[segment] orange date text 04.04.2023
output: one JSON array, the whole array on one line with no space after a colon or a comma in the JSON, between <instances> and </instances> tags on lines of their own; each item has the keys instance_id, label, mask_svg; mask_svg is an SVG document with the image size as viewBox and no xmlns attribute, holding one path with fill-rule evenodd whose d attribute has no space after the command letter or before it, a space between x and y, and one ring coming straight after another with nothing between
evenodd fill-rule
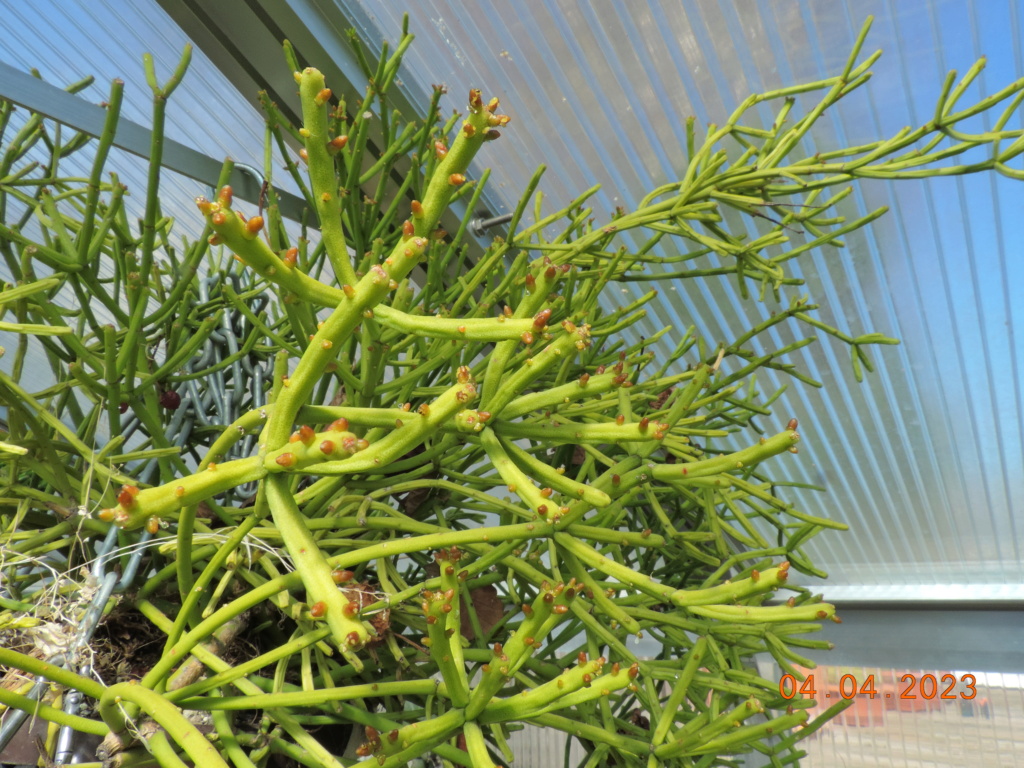
<instances>
[{"instance_id":1,"label":"orange date text 04.04.2023","mask_svg":"<svg viewBox=\"0 0 1024 768\"><path fill-rule=\"evenodd\" d=\"M882 690L877 690L874 675L869 675L860 683L854 675L846 674L840 678L837 692L835 686L826 686L822 694L824 698L838 698L851 699L858 695L872 698L915 699L919 698L930 699L973 699L977 696L975 675L963 674L958 678L950 673L939 676L924 673L919 677L913 674L905 674L901 677L899 690L888 690L891 686L882 686ZM801 696L812 698L819 697L813 672L801 682L792 674L783 675L779 682L780 695L788 700Z\"/></svg>"}]
</instances>

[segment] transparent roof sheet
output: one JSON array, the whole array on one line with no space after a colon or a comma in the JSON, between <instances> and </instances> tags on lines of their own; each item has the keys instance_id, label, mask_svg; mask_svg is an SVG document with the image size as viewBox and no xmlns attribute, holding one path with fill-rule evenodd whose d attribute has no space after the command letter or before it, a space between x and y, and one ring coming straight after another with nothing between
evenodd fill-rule
<instances>
[{"instance_id":1,"label":"transparent roof sheet","mask_svg":"<svg viewBox=\"0 0 1024 768\"><path fill-rule=\"evenodd\" d=\"M108 0L44 0L31 6L13 2L0 2L5 34L0 37L0 62L25 72L35 69L44 81L61 88L92 75L96 81L77 96L93 105L107 100L112 79L119 78L126 82L120 118L148 128L152 125L153 95L146 83L142 55L152 54L158 79L163 83L173 72L189 39L155 1L124 4ZM227 159L263 170L264 118L243 95L226 83L219 70L197 49L193 50L189 71L170 99L165 118L165 136L217 160ZM194 239L202 231L204 223L193 202L197 195L210 195L210 187L166 168L161 171L162 213L175 219L172 241L178 244L183 235ZM125 204L130 222L142 219L145 208L149 162L114 146L105 167L129 188ZM95 154L91 145L60 162L60 175L88 177ZM37 341L33 340L28 347L26 370L38 371L37 387L46 387L49 366ZM13 135L27 117L27 110L18 108L7 131ZM274 183L291 192L296 188L284 172ZM14 349L10 332L0 332L0 345ZM0 365L9 371L14 355L6 355ZM64 141L75 133L70 129L63 129ZM102 322L105 308L94 308ZM8 276L0 266L0 281ZM67 302L76 301L68 291ZM0 95L5 90L0 76ZM21 212L8 212L13 219Z\"/></svg>"},{"instance_id":2,"label":"transparent roof sheet","mask_svg":"<svg viewBox=\"0 0 1024 768\"><path fill-rule=\"evenodd\" d=\"M1005 585L1020 584L1022 538L1018 516L1024 505L1024 413L1021 400L1022 318L1013 298L1024 294L1019 182L987 175L929 181L859 182L846 215L853 216L887 205L892 211L867 232L847 238L847 251L816 251L797 271L808 283L801 291L828 304L821 319L851 334L880 331L904 343L871 352L878 371L859 386L851 374L848 349L825 341L791 358L827 386L825 394L797 383L779 400L777 418L799 417L804 443L791 467L794 479L827 486L826 494L803 494L803 509L851 524L850 533L817 536L810 549L847 597L868 585L974 585L973 595L1005 595ZM439 82L448 86L447 109L462 109L470 86L499 97L513 121L500 140L500 152L482 153L481 164L494 166L490 183L506 211L539 164L549 165L541 188L557 206L598 182L595 212L606 216L618 205L632 206L652 187L680 177L686 166L685 119L721 123L747 94L833 75L839 72L866 16L876 16L865 50L884 49L871 81L820 122L801 148L810 153L853 144L929 121L946 70L965 70L984 54L989 66L965 98L988 94L1024 74L1021 15L1015 4L952 2L699 2L451 2L378 3L367 0L334 0L370 43L397 39L404 10L416 35L401 78L414 95ZM647 330L671 324L677 336L692 324L709 343L729 340L778 306L739 301L731 281L664 290ZM647 291L647 283L624 288L623 301ZM780 344L796 338L785 328L770 342ZM758 114L770 126L773 106Z\"/></svg>"}]
</instances>

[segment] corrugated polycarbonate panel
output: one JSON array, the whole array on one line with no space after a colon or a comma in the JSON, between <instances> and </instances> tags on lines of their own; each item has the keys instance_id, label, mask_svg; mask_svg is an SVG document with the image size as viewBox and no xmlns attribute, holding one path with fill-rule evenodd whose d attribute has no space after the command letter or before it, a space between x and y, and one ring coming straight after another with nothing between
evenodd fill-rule
<instances>
[{"instance_id":1,"label":"corrugated polycarbonate panel","mask_svg":"<svg viewBox=\"0 0 1024 768\"><path fill-rule=\"evenodd\" d=\"M788 465L793 479L828 486L825 494L803 494L798 501L806 511L850 523L850 533L820 535L810 549L848 596L865 585L967 585L969 594L1001 596L1020 581L1024 479L1024 411L1021 390L1024 272L1020 182L983 175L930 181L860 182L843 213L851 217L887 205L892 211L867 232L848 236L846 251L817 251L793 270L807 281L801 291L826 304L819 317L850 335L876 331L903 339L900 347L870 348L878 371L859 386L851 373L848 349L827 339L790 357L827 388L822 392L794 382L778 403L775 430L796 415L805 441ZM806 154L851 145L929 121L946 70L964 71L984 54L989 66L964 97L967 104L1024 74L1021 13L1015 2L914 1L841 3L828 0L760 2L701 0L583 3L553 0L381 3L364 0L321 0L351 18L370 43L397 39L404 11L416 36L401 77L412 92L442 81L450 89L445 107L463 110L470 86L498 96L513 121L496 147L483 150L480 167L493 166L491 185L507 211L539 163L550 167L541 188L556 206L598 182L604 189L593 203L600 219L619 205L635 205L650 188L680 177L686 166L685 119L721 123L747 94L838 74L866 16L876 17L864 51L884 50L871 82L827 113L799 148ZM732 280L672 286L663 291L645 332L669 324L677 336L692 324L710 344L733 339L778 306L739 301ZM762 339L766 351L807 334L787 325ZM769 126L778 105L763 105L754 117ZM649 283L624 287L622 301L641 295ZM788 381L765 376L763 392ZM795 116L814 104L798 97Z\"/></svg>"},{"instance_id":2,"label":"corrugated polycarbonate panel","mask_svg":"<svg viewBox=\"0 0 1024 768\"><path fill-rule=\"evenodd\" d=\"M159 83L164 84L174 71L188 39L154 1L123 4L107 0L46 0L30 5L1 0L0 61L24 73L36 69L43 80L60 88L92 75L96 81L77 96L93 105L107 100L112 79L119 78L125 82L121 119L149 128L152 124L153 95L144 78L143 54L152 54ZM264 121L245 96L228 84L216 67L198 50L193 50L190 68L167 104L164 136L217 160L227 158L263 171ZM209 186L164 168L161 174L161 211L175 220L172 242L179 243L182 235L194 240L205 224L193 201L197 195L211 195ZM114 146L107 161L105 182L113 171L129 191L125 203L129 221L136 222L145 214L148 162ZM32 390L48 386L49 364L35 341L28 348L25 370L35 372L35 379L24 381ZM61 161L59 175L67 177L88 177L94 155L94 144ZM16 345L13 334L0 331L0 345L12 351L0 361L3 370L10 370ZM28 112L19 107L6 131L8 139L23 124ZM284 170L274 184L292 192L296 187ZM62 128L63 141L67 141L75 131ZM103 307L93 307L102 323L105 316ZM28 159L45 160L41 148ZM5 268L0 268L0 281L11 279ZM21 210L12 202L11 221ZM0 97L7 93L0 73ZM66 300L72 304L76 299L68 290ZM59 119L59 108L47 112Z\"/></svg>"},{"instance_id":3,"label":"corrugated polycarbonate panel","mask_svg":"<svg viewBox=\"0 0 1024 768\"><path fill-rule=\"evenodd\" d=\"M109 0L45 1L29 4L4 1L0 3L3 14L0 60L25 72L35 67L45 81L62 87L92 74L97 82L79 95L94 104L106 100L114 77L126 81L121 117L148 127L152 122L152 93L146 83L142 61L145 53L152 54L158 79L162 85L173 73L188 39L154 1L120 3ZM262 169L264 127L262 118L243 95L232 89L200 50L193 50L192 63L183 81L170 100L167 112L165 135L214 158L228 158ZM165 192L166 198L190 200L197 193L194 182L173 182ZM144 189L144 173L139 184L129 185L141 195Z\"/></svg>"}]
</instances>

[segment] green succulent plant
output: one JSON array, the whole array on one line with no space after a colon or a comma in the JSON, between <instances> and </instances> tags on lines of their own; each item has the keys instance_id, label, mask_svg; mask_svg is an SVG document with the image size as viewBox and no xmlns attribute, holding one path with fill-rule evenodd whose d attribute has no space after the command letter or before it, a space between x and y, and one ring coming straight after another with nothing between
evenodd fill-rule
<instances>
[{"instance_id":1,"label":"green succulent plant","mask_svg":"<svg viewBox=\"0 0 1024 768\"><path fill-rule=\"evenodd\" d=\"M403 765L432 751L447 764L485 768L513 761L507 738L524 723L561 731L584 747L584 766L734 766L737 756L757 750L771 766L797 762L800 742L850 702L841 702L808 724L809 700L787 701L752 665L755 654L770 654L787 673L814 666L802 649L828 646L810 637L836 610L790 580L794 573L825 576L803 551L810 537L843 524L801 512L790 500L783 455L797 452L797 420L771 414L778 392L760 392L765 368L810 380L785 358L812 337L760 355L753 344L781 322L807 325L850 346L856 375L871 365L865 347L896 342L877 333L849 336L820 322L807 298L785 299L788 262L864 226L885 211L847 221L838 211L852 180L1000 170L1024 148L1024 133L1004 129L1024 93L1021 81L966 109L956 104L981 67L947 81L932 122L884 140L800 157L801 140L829 106L868 81L877 53L858 63L866 25L844 70L833 78L750 97L720 126L688 126L686 173L605 221L587 205L591 189L552 215L542 214L538 170L501 237L474 253L466 229L489 173L470 180L470 163L509 121L478 90L470 91L466 116L438 119L439 89L421 119L402 120L387 101L410 35L365 70L368 86L360 104L339 102L316 69L301 67L286 46L297 83L303 125L293 127L267 99L266 200L248 208L222 183L213 200L198 199L203 235L175 246L159 192L163 110L189 59L162 86L147 63L154 100L153 154L144 218L132 226L118 179L104 177L123 87L113 84L104 134L64 141L39 114L14 123L12 104L1 104L0 247L9 280L0 295L16 345L0 380L7 418L0 483L0 664L78 693L94 705L76 711L34 701L26 688L0 687L0 704L104 739L106 765L263 766L275 755L309 766ZM44 661L29 654L24 622L85 621L80 569L94 560L103 540L114 545L110 563L145 550L131 589L98 605L138 612L160 633L162 649L137 679L97 682L68 648ZM631 331L657 293L617 306L608 286L638 280L716 280L725 275L780 307L737 339L708 346L692 330L665 329L652 340ZM197 394L217 396L228 374L239 397L217 426L182 433L179 409L201 409ZM307 204L308 219L288 224L280 213L272 171L282 160ZM194 366L202 344L226 318L245 319L229 356ZM33 347L44 351L57 383L36 392L24 360ZM93 158L89 178L64 177L60 163L88 146ZM956 125L1006 103L991 132L966 135ZM247 388L242 363L274 369L268 395ZM471 200L456 232L440 230L442 215L462 196ZM771 128L743 122L761 102L779 105ZM821 95L807 115L791 115L796 95ZM956 166L947 161L982 147L989 160ZM654 639L655 654L637 657L633 636ZM208 713L213 731L204 735L186 713ZM354 729L361 744L347 751L336 739ZM200 281L219 277L218 289L206 297ZM224 652L243 634L248 652ZM740 217L757 235L729 226ZM764 435L754 419L777 425Z\"/></svg>"}]
</instances>

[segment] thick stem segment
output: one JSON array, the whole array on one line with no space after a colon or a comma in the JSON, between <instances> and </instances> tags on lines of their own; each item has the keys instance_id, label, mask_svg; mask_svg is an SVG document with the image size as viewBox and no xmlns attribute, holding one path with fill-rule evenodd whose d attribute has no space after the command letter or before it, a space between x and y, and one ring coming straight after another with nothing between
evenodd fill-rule
<instances>
[{"instance_id":1,"label":"thick stem segment","mask_svg":"<svg viewBox=\"0 0 1024 768\"><path fill-rule=\"evenodd\" d=\"M462 554L457 548L443 549L434 555L440 570L441 587L439 591L424 591L422 607L425 614L432 657L437 664L447 687L448 693L454 705L460 708L465 707L469 699L468 682L461 640L458 564Z\"/></svg>"},{"instance_id":2,"label":"thick stem segment","mask_svg":"<svg viewBox=\"0 0 1024 768\"><path fill-rule=\"evenodd\" d=\"M356 276L350 260L343 228L341 198L342 194L358 193L358 190L343 190L339 188L334 159L327 148L332 138L328 136L328 111L331 92L326 87L324 75L314 68L306 68L302 73L295 73L299 86L304 125L299 134L304 137L312 195L319 219L322 239L337 278L341 283L351 285L356 282Z\"/></svg>"},{"instance_id":3,"label":"thick stem segment","mask_svg":"<svg viewBox=\"0 0 1024 768\"><path fill-rule=\"evenodd\" d=\"M358 670L362 670L362 662L354 652L365 644L370 635L364 624L356 619L358 607L347 599L332 576L332 570L307 526L289 488L290 480L285 476L273 476L266 479L267 497L275 524L295 564L306 591L309 605L317 608L318 617L326 621L335 643L349 662Z\"/></svg>"},{"instance_id":4,"label":"thick stem segment","mask_svg":"<svg viewBox=\"0 0 1024 768\"><path fill-rule=\"evenodd\" d=\"M431 433L440 429L454 420L475 399L477 390L468 368L462 366L457 373L458 383L443 393L432 403L421 406L418 417L406 424L401 418L395 420L393 432L354 455L339 461L328 461L306 465L305 472L326 475L346 474L369 471L384 468L424 441Z\"/></svg>"},{"instance_id":5,"label":"thick stem segment","mask_svg":"<svg viewBox=\"0 0 1024 768\"><path fill-rule=\"evenodd\" d=\"M218 464L210 462L205 469L158 487L141 490L132 485L124 485L118 495L118 506L101 510L97 515L100 520L111 521L120 528L130 530L141 527L153 519L163 519L177 512L184 507L195 504L239 485L260 480L268 473L257 456Z\"/></svg>"},{"instance_id":6,"label":"thick stem segment","mask_svg":"<svg viewBox=\"0 0 1024 768\"><path fill-rule=\"evenodd\" d=\"M210 741L190 722L185 718L181 711L158 693L135 683L121 683L109 687L99 701L99 714L115 735L127 735L136 727L126 715L125 702L136 705L164 729L176 745L185 751L198 768L228 768L227 764Z\"/></svg>"},{"instance_id":7,"label":"thick stem segment","mask_svg":"<svg viewBox=\"0 0 1024 768\"><path fill-rule=\"evenodd\" d=\"M553 536L557 544L591 567L620 582L659 599L668 601L678 606L690 608L694 606L714 605L726 601L734 601L776 589L784 584L788 577L789 562L784 562L777 567L766 570L748 578L729 582L707 589L691 590L670 588L628 566L606 557L584 542L567 533L558 533Z\"/></svg>"}]
</instances>

